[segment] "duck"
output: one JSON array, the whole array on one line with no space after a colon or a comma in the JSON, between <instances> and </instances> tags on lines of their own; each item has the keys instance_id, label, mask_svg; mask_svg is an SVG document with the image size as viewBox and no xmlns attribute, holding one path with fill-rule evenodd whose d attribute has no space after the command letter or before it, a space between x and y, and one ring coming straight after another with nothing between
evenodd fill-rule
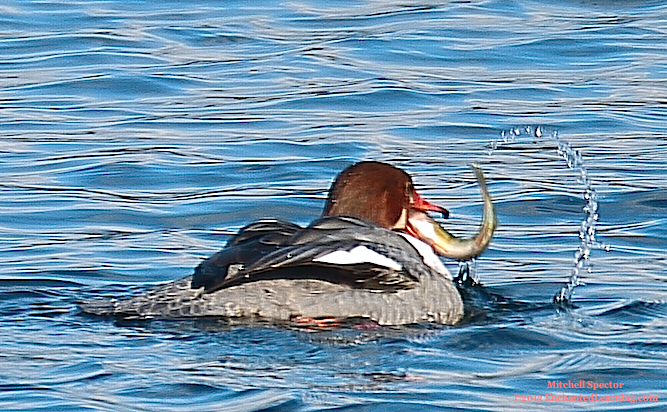
<instances>
[{"instance_id":1,"label":"duck","mask_svg":"<svg viewBox=\"0 0 667 412\"><path fill-rule=\"evenodd\" d=\"M264 219L247 225L231 238L223 249L200 263L191 275L126 298L84 301L79 306L87 314L138 319L215 317L324 325L337 325L350 319L361 319L381 326L431 323L454 326L464 318L464 301L441 257L461 261L477 257L487 248L498 223L482 170L476 165L472 166L483 196L483 217L478 233L471 238L457 238L442 227L432 215L448 218L449 212L419 195L409 174L396 166L379 161L363 161L345 168L333 181L321 216L305 227L277 219Z\"/></svg>"}]
</instances>

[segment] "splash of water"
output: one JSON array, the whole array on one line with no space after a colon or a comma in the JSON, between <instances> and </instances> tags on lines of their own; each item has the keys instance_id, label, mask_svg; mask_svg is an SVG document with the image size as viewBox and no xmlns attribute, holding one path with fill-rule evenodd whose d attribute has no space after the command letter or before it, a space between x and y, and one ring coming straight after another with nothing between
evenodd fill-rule
<instances>
[{"instance_id":1,"label":"splash of water","mask_svg":"<svg viewBox=\"0 0 667 412\"><path fill-rule=\"evenodd\" d=\"M477 262L476 258L472 258L472 259L464 261L459 261L459 271L454 280L460 284L467 284L471 286L478 284L477 271Z\"/></svg>"},{"instance_id":2,"label":"splash of water","mask_svg":"<svg viewBox=\"0 0 667 412\"><path fill-rule=\"evenodd\" d=\"M579 232L580 243L574 255L573 267L566 285L561 288L554 298L554 302L566 306L570 306L575 287L582 285L581 276L583 272L590 274L592 270L590 262L590 254L592 249L602 249L609 251L611 246L598 243L595 238L599 204L596 192L580 152L573 148L568 142L561 139L556 131L549 132L542 127L523 126L501 132L501 138L491 143L490 154L500 146L513 143L523 136L531 138L534 142L545 137L556 143L558 153L565 161L569 169L577 174L577 182L583 187L583 198L586 202L583 211L585 216L580 225Z\"/></svg>"}]
</instances>

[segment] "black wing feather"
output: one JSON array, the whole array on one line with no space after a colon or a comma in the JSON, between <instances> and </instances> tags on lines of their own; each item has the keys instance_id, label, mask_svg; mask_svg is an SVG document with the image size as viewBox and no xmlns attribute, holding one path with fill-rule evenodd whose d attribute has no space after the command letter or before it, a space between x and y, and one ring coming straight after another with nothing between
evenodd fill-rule
<instances>
[{"instance_id":1,"label":"black wing feather","mask_svg":"<svg viewBox=\"0 0 667 412\"><path fill-rule=\"evenodd\" d=\"M204 261L196 268L192 281L192 288L205 287L206 292L219 289L228 283L236 270L243 269L248 262L252 262L278 249L282 243L303 228L292 223L273 220L263 220L244 227L236 236L229 241L227 247Z\"/></svg>"},{"instance_id":2,"label":"black wing feather","mask_svg":"<svg viewBox=\"0 0 667 412\"><path fill-rule=\"evenodd\" d=\"M400 235L355 218L343 217L326 217L315 222L305 229L293 224L279 221L262 221L249 225L230 241L226 248L200 264L195 272L192 283L193 288L205 287L205 292L209 293L223 288L259 280L278 279L314 279L348 285L354 288L362 288L383 291L390 291L409 287L418 281L418 275L426 270L416 250ZM369 263L334 265L313 260L339 250L350 250L360 244L379 253L402 262L415 262L399 271Z\"/></svg>"}]
</instances>

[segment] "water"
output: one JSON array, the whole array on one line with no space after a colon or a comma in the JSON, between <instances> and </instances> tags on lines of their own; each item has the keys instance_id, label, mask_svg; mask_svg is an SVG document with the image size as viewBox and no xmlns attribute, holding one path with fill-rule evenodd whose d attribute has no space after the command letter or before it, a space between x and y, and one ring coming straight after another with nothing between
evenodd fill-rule
<instances>
[{"instance_id":1,"label":"water","mask_svg":"<svg viewBox=\"0 0 667 412\"><path fill-rule=\"evenodd\" d=\"M367 410L665 410L667 402L666 314L667 104L665 100L667 9L661 2L527 1L413 2L370 1L212 2L109 2L7 1L0 6L0 400L0 410L126 411ZM83 316L76 302L97 296L123 296L188 275L200 260L220 249L232 233L251 221L269 216L306 224L320 213L329 183L342 168L363 158L388 161L410 171L421 193L451 210L446 226L458 235L473 233L480 219L481 201L469 163L484 168L501 223L490 249L474 263L474 276L500 300L482 300L484 312L459 327L317 331L229 324L213 320L126 322ZM547 400L546 395L591 395L592 389L549 388L549 382L582 381L623 383L623 388L596 389L598 396L626 396L612 401ZM559 293L564 304L551 304Z\"/></svg>"},{"instance_id":2,"label":"water","mask_svg":"<svg viewBox=\"0 0 667 412\"><path fill-rule=\"evenodd\" d=\"M588 176L588 172L581 154L567 142L559 139L557 131L551 131L550 137L557 145L558 154L562 157L569 169L578 174L577 183L583 187L583 198L586 203L583 209L585 216L580 225L579 236L581 243L576 252L570 277L567 283L554 298L555 302L567 306L571 306L574 288L582 285L580 278L580 272L584 269L591 275L590 258L591 249L596 248L609 251L611 246L601 244L595 241L596 226L599 216L597 212L599 207L597 194L593 183ZM506 145L510 143L514 143L525 135L533 141L542 138L544 131L542 127L538 126L534 128L530 126L515 128L501 132L502 139L491 142L491 149L496 150L500 144ZM463 261L463 265L468 264ZM492 155L493 151L488 154Z\"/></svg>"}]
</instances>

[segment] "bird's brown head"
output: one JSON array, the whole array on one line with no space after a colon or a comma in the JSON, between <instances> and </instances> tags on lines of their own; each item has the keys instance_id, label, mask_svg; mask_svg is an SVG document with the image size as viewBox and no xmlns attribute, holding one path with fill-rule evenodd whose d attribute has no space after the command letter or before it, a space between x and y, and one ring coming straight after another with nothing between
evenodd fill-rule
<instances>
[{"instance_id":1,"label":"bird's brown head","mask_svg":"<svg viewBox=\"0 0 667 412\"><path fill-rule=\"evenodd\" d=\"M370 161L364 161L351 166L344 170L334 182L329 192L329 196L323 214L325 216L351 216L363 219L388 229L404 229L407 222L408 212L411 208L423 211L435 211L447 216L448 211L423 199L415 190L410 176L402 170L386 163Z\"/></svg>"}]
</instances>

